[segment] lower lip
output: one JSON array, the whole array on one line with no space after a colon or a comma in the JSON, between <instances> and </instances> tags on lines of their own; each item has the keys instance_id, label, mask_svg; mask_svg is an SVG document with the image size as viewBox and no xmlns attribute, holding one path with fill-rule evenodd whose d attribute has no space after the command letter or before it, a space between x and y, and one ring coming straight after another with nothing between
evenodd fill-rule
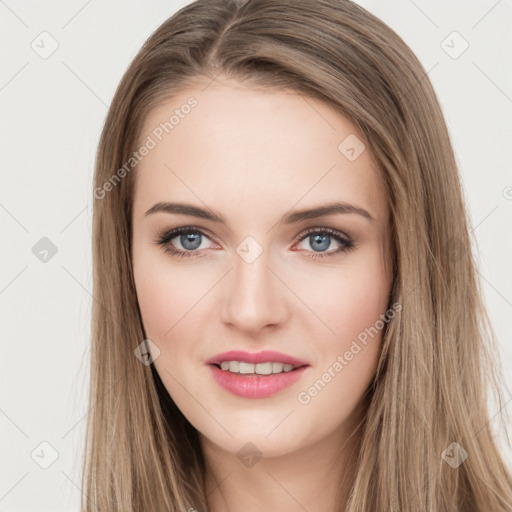
<instances>
[{"instance_id":1,"label":"lower lip","mask_svg":"<svg viewBox=\"0 0 512 512\"><path fill-rule=\"evenodd\" d=\"M214 378L221 387L235 395L247 398L262 398L270 396L290 386L301 378L307 367L306 365L291 371L278 374L262 375L254 375L233 373L229 371L221 369L214 365L209 365Z\"/></svg>"}]
</instances>

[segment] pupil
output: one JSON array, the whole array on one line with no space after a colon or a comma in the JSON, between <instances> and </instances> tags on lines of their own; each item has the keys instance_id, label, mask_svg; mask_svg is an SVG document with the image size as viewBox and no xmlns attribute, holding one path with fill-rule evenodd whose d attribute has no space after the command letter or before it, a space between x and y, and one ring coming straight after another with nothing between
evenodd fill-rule
<instances>
[{"instance_id":1,"label":"pupil","mask_svg":"<svg viewBox=\"0 0 512 512\"><path fill-rule=\"evenodd\" d=\"M316 234L318 235L312 235L312 237L314 241L312 245L315 249L315 244L318 248L323 249L327 249L329 245L329 244L328 240L330 235L326 234L321 234L323 235ZM322 240L324 241L323 246L322 244ZM320 244L317 243L320 242Z\"/></svg>"},{"instance_id":2,"label":"pupil","mask_svg":"<svg viewBox=\"0 0 512 512\"><path fill-rule=\"evenodd\" d=\"M199 239L200 235L197 233L190 233L189 231L189 233L185 235L181 235L181 240L180 240L184 248L190 250L196 249L200 245L200 241Z\"/></svg>"}]
</instances>

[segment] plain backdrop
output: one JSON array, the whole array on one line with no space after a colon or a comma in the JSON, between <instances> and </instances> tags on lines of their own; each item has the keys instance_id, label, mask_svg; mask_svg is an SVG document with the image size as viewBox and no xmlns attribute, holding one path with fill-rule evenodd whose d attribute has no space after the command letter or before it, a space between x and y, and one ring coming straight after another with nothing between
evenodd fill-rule
<instances>
[{"instance_id":1,"label":"plain backdrop","mask_svg":"<svg viewBox=\"0 0 512 512\"><path fill-rule=\"evenodd\" d=\"M2 239L0 246L1 381L0 428L1 435L0 512L79 511L81 454L87 406L92 279L90 250L92 181L95 152L105 115L116 87L130 61L153 30L189 1L51 0L0 0L0 170L0 220ZM363 0L359 3L392 27L410 46L425 67L442 105L460 168L471 220L479 244L480 272L486 303L499 341L504 373L512 390L512 278L509 267L512 260L512 72L510 62L512 47L512 1ZM504 390L508 412L512 412L510 390ZM510 447L502 443L507 460L511 461ZM41 261L41 250L47 250L46 262Z\"/></svg>"}]
</instances>

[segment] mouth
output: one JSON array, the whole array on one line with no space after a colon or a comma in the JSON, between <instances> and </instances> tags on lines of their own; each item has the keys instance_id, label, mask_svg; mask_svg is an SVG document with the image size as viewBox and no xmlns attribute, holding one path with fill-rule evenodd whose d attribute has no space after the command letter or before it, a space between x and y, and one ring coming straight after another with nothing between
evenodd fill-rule
<instances>
[{"instance_id":1,"label":"mouth","mask_svg":"<svg viewBox=\"0 0 512 512\"><path fill-rule=\"evenodd\" d=\"M275 394L291 386L302 378L310 364L305 361L283 353L267 350L256 353L251 353L246 351L234 350L232 351L224 352L210 358L206 362L216 383L223 389L237 396L247 398L264 398Z\"/></svg>"}]
</instances>

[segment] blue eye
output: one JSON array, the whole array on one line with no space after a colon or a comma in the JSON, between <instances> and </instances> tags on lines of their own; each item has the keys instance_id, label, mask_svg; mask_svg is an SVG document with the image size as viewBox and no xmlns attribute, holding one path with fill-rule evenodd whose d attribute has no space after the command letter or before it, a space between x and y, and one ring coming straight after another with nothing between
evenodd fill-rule
<instances>
[{"instance_id":1,"label":"blue eye","mask_svg":"<svg viewBox=\"0 0 512 512\"><path fill-rule=\"evenodd\" d=\"M190 227L180 227L167 232L160 236L158 240L156 241L157 245L162 246L165 251L173 255L180 257L190 257L192 256L197 257L198 253L197 249L201 246L201 238L203 237L208 238L201 230ZM179 238L179 241L185 250L178 249L170 242L173 240Z\"/></svg>"},{"instance_id":2,"label":"blue eye","mask_svg":"<svg viewBox=\"0 0 512 512\"><path fill-rule=\"evenodd\" d=\"M190 226L175 228L160 235L155 241L157 245L162 247L164 251L180 258L187 257L203 257L202 251L198 250L201 247L203 239L209 239L207 235L200 229ZM301 233L296 239L299 243L307 239L313 249L312 254L308 257L313 259L329 257L342 252L347 252L351 250L355 247L354 242L348 237L339 231L329 228L311 228L304 233ZM336 249L328 252L324 251L331 245L332 238L341 246ZM178 239L183 249L176 248L172 241Z\"/></svg>"},{"instance_id":3,"label":"blue eye","mask_svg":"<svg viewBox=\"0 0 512 512\"><path fill-rule=\"evenodd\" d=\"M314 250L314 254L307 257L314 259L328 257L332 256L341 252L347 252L354 248L355 246L354 242L348 237L339 231L328 228L311 228L304 234L299 235L298 240L300 242L307 239L310 245ZM331 244L330 240L335 239L340 245L340 248L327 252L322 251L328 248Z\"/></svg>"}]
</instances>

